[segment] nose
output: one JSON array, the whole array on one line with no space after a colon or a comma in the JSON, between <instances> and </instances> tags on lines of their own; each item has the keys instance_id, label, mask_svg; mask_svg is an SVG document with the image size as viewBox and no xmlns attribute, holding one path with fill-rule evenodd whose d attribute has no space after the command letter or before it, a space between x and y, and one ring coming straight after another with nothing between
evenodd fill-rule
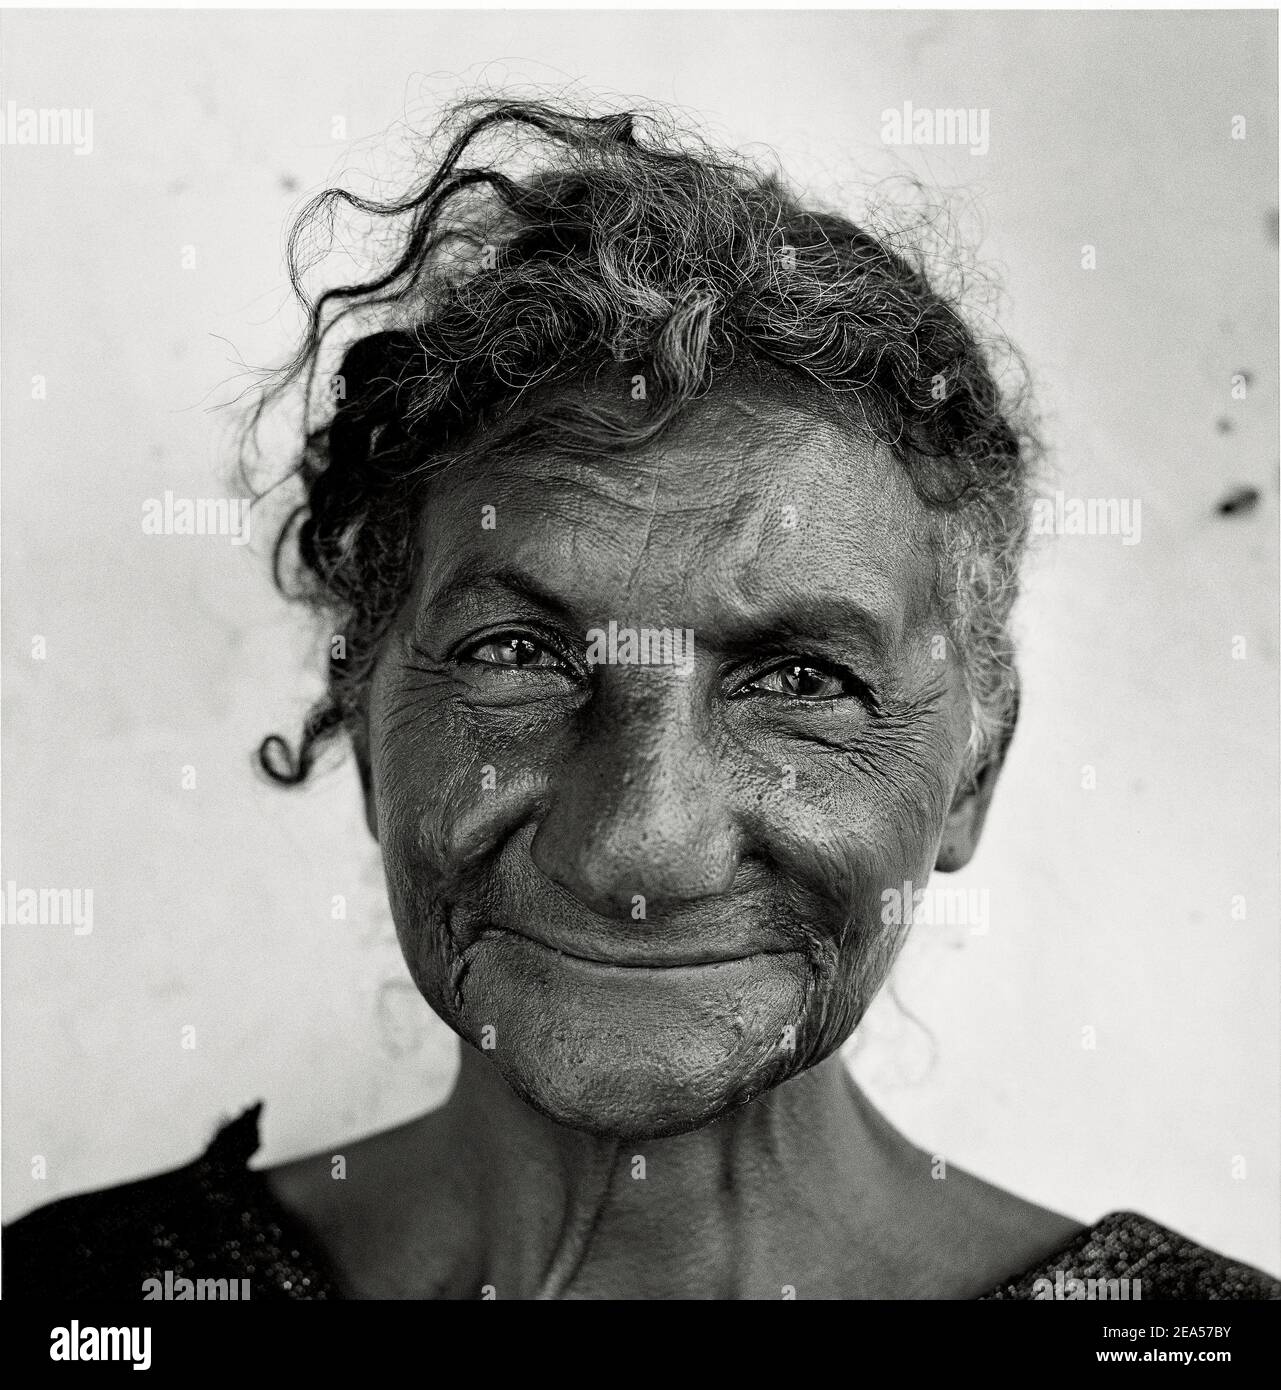
<instances>
[{"instance_id":1,"label":"nose","mask_svg":"<svg viewBox=\"0 0 1281 1390\"><path fill-rule=\"evenodd\" d=\"M727 892L734 880L741 852L726 770L717 760L696 714L683 699L650 701L645 707L597 709L579 745L553 781L551 802L532 843L531 853L537 868L598 915L642 921L654 905L690 901Z\"/></svg>"}]
</instances>

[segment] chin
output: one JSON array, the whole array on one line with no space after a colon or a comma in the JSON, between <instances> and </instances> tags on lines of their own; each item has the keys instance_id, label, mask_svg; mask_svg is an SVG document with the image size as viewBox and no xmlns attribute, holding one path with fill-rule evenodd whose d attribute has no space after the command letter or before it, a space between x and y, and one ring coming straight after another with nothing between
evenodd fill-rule
<instances>
[{"instance_id":1,"label":"chin","mask_svg":"<svg viewBox=\"0 0 1281 1390\"><path fill-rule=\"evenodd\" d=\"M792 1039L801 1031L810 970L800 952L750 956L740 960L669 969L616 968L524 949L518 941L499 939L479 942L470 957L453 1026L496 1067L514 1092L535 1110L568 1128L614 1138L659 1138L701 1128L783 1080L803 1065Z\"/></svg>"},{"instance_id":2,"label":"chin","mask_svg":"<svg viewBox=\"0 0 1281 1390\"><path fill-rule=\"evenodd\" d=\"M572 1074L552 1059L528 1057L523 1065L512 1066L493 1059L508 1085L521 1100L556 1124L601 1138L629 1141L661 1139L687 1133L711 1124L785 1079L793 1063L766 1062L749 1076L723 1071L691 1078L674 1074L672 1067L656 1057L630 1058L626 1065L580 1065Z\"/></svg>"}]
</instances>

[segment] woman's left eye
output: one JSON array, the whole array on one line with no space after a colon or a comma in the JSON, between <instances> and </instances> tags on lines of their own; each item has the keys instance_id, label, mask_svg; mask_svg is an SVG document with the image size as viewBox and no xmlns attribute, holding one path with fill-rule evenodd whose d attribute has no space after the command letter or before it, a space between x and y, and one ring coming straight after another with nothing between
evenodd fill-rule
<instances>
[{"instance_id":1,"label":"woman's left eye","mask_svg":"<svg viewBox=\"0 0 1281 1390\"><path fill-rule=\"evenodd\" d=\"M804 700L828 700L852 694L851 683L848 679L826 668L795 661L776 668L749 682L745 690Z\"/></svg>"},{"instance_id":2,"label":"woman's left eye","mask_svg":"<svg viewBox=\"0 0 1281 1390\"><path fill-rule=\"evenodd\" d=\"M518 670L533 669L563 669L564 663L559 656L542 644L530 638L512 635L488 639L471 648L466 654L468 659L484 664Z\"/></svg>"}]
</instances>

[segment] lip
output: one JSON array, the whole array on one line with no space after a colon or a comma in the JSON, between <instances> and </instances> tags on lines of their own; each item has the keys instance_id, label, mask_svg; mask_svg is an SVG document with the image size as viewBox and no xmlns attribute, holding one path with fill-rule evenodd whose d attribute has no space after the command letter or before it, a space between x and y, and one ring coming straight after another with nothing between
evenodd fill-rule
<instances>
[{"instance_id":1,"label":"lip","mask_svg":"<svg viewBox=\"0 0 1281 1390\"><path fill-rule=\"evenodd\" d=\"M475 945L487 938L499 936L510 937L543 953L568 961L602 970L633 973L706 970L740 963L761 957L799 955L795 948L757 948L729 954L695 953L632 956L626 959L596 956L551 945L526 933L498 927L488 927L478 935Z\"/></svg>"}]
</instances>

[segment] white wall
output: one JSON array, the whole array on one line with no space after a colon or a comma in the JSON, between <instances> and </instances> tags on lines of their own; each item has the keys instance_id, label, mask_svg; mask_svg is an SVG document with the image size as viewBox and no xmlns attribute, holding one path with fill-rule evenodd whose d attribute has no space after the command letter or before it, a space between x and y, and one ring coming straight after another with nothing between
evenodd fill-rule
<instances>
[{"instance_id":1,"label":"white wall","mask_svg":"<svg viewBox=\"0 0 1281 1390\"><path fill-rule=\"evenodd\" d=\"M302 672L314 654L264 580L258 544L140 534L143 498L216 493L230 422L209 408L245 383L237 364L275 361L295 325L281 282L282 227L303 196L333 178L393 170L404 116L424 117L466 77L581 80L585 89L682 103L730 143L765 142L820 196L898 166L971 192L988 229L981 248L1010 291L1003 321L1035 367L1066 493L1142 499L1142 542L1063 537L1035 562L1023 611L1025 717L979 858L960 882L990 891L991 930L922 929L901 965L897 990L921 1028L883 999L855 1049L855 1066L896 1121L929 1150L1084 1220L1131 1207L1278 1271L1277 395L1275 15L1265 14L254 14L6 12L0 19L0 101L93 108L94 152L20 146L3 151L4 618L7 828L3 881L95 889L94 930L8 925L4 933L4 1213L187 1160L222 1118L263 1097L267 1161L396 1122L444 1094L454 1047L404 978L349 766L292 796L256 783L248 754L265 730L292 726L316 687ZM881 147L881 111L903 104L991 109L990 153ZM1252 515L1219 517L1217 500L1237 483L1263 492ZM1233 372L1253 374L1246 400L1231 399ZM331 921L332 895L347 896L348 920ZM1080 268L1084 244L1097 246L1097 270ZM354 144L330 138L340 115Z\"/></svg>"}]
</instances>

